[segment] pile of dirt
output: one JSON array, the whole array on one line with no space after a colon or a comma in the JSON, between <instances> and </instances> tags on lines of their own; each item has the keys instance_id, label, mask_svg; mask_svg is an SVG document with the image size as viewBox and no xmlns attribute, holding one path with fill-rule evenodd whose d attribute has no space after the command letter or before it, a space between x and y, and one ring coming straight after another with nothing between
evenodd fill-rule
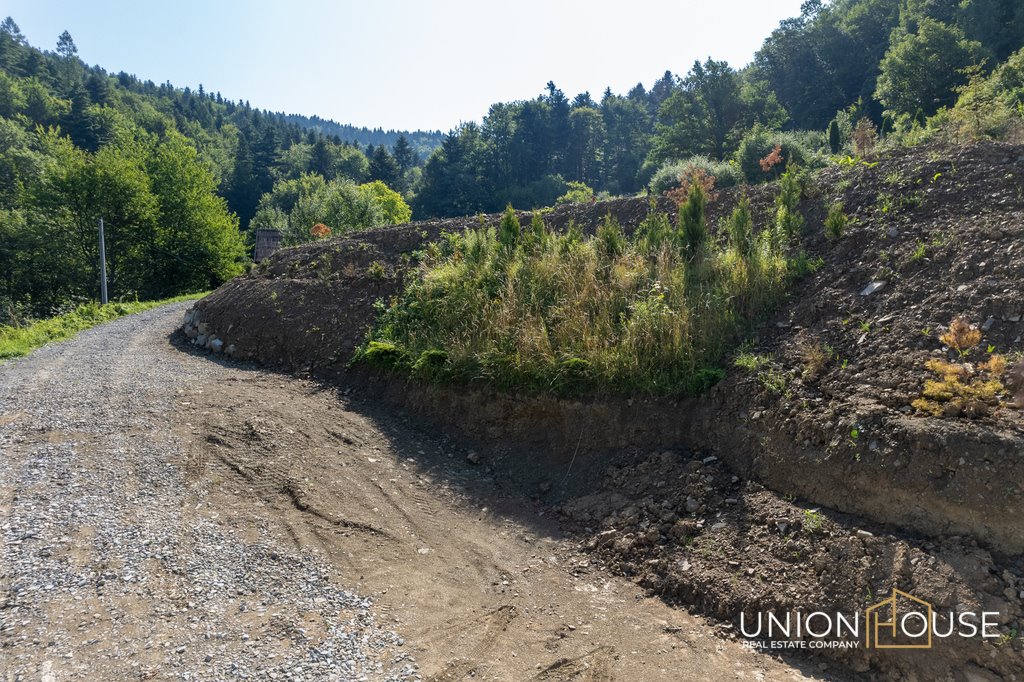
<instances>
[{"instance_id":1,"label":"pile of dirt","mask_svg":"<svg viewBox=\"0 0 1024 682\"><path fill-rule=\"evenodd\" d=\"M582 526L590 538L584 545L612 568L635 579L654 594L724 621L722 635L733 638L756 632L759 613L838 613L863 615L865 608L886 597L891 585L927 600L938 612L997 612L1000 637L984 640L953 637L936 642L933 650L913 654L864 647L811 650L813 656L854 672L885 671L889 676L916 675L921 679L942 679L950 669L959 669L979 680L1006 678L1024 672L1019 639L1013 643L1022 615L1020 595L1024 593L1024 562L1021 557L997 559L971 539L959 537L925 539L866 524L856 517L796 503L754 482L742 480L714 456L692 457L668 451L630 458L608 468L596 492L563 502L559 512Z\"/></svg>"},{"instance_id":2,"label":"pile of dirt","mask_svg":"<svg viewBox=\"0 0 1024 682\"><path fill-rule=\"evenodd\" d=\"M254 266L248 274L231 280L196 305L204 326L194 330L193 338L215 336L225 341L224 348L233 345L233 355L240 359L255 359L266 365L292 370L344 368L376 317L375 303L399 293L419 251L446 232L458 233L483 225L497 226L501 215L486 215L474 217L434 220L372 230L283 250ZM593 233L600 221L610 214L631 231L653 208L648 200L619 199L600 203L564 205L543 213L549 228L562 231L572 224ZM652 204L659 210L674 212L671 203L663 199ZM520 211L519 218L524 224L530 220L531 214Z\"/></svg>"},{"instance_id":3,"label":"pile of dirt","mask_svg":"<svg viewBox=\"0 0 1024 682\"><path fill-rule=\"evenodd\" d=\"M736 371L710 393L704 415L694 422L694 440L705 437L740 473L819 503L934 534L969 534L1006 553L1024 552L1024 534L1016 520L1024 510L1024 483L1019 464L1024 453L1024 421L1021 410L1002 406L979 418L934 418L917 413L911 406L933 374L924 367L929 359L959 359L938 337L959 316L981 328L982 338L971 360L976 363L990 351L1019 359L1024 346L1024 148L987 143L973 146L910 149L880 162L824 172L817 180L819 210L839 199L853 220L847 234L833 245L817 229L808 241L809 251L825 259L824 267L793 290L792 302L759 331L759 340L748 352L762 355L768 362L750 372ZM821 367L809 367L808 347L824 351ZM885 283L868 295L871 284ZM1001 512L991 513L996 500Z\"/></svg>"},{"instance_id":4,"label":"pile of dirt","mask_svg":"<svg viewBox=\"0 0 1024 682\"><path fill-rule=\"evenodd\" d=\"M477 440L515 448L524 459L545 457L577 469L614 458L623 463L596 483L598 492L575 499L558 486L539 491L595 535L591 545L597 555L665 597L735 623L739 613L804 605L848 610L893 587L961 611L977 607L1001 613L999 646L976 639L955 640L938 656L837 650L828 655L845 668L930 677L971 664L975 677L1021 675L1024 534L1018 520L1024 512L1024 418L1004 394L1001 405L936 417L911 407L933 375L925 365L930 360L963 361L939 339L955 317L966 319L982 332L978 347L965 360L975 366L993 353L1019 359L1024 348L1024 146L980 144L910 148L823 171L807 186L801 208L808 228L802 247L821 267L794 286L791 297L742 350L741 364L705 396L677 400L591 396L574 400L499 394L485 386L444 387L346 367L375 317L375 301L399 293L419 249L442 233L497 222L497 216L416 223L285 250L200 302L186 330L198 342L218 338L238 356L291 370L311 370L374 400L385 400ZM653 207L647 199L626 199L557 209L544 216L549 225L562 229L571 221L589 231L609 212L630 232ZM759 227L771 222L775 186L724 190L709 207L713 227L747 192ZM851 219L841 239L829 240L822 229L827 211L839 202ZM703 453L718 460L690 462L675 455L635 456L667 450Z\"/></svg>"}]
</instances>

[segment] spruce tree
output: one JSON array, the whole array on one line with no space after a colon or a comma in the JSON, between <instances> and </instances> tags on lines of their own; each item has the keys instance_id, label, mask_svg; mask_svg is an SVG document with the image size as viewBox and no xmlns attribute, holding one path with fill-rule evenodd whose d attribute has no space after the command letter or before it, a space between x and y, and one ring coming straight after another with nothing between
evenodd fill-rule
<instances>
[{"instance_id":1,"label":"spruce tree","mask_svg":"<svg viewBox=\"0 0 1024 682\"><path fill-rule=\"evenodd\" d=\"M509 204L506 209L503 215L499 226L498 235L498 241L502 248L508 251L513 250L520 240L521 232L521 226L517 216L511 204Z\"/></svg>"},{"instance_id":2,"label":"spruce tree","mask_svg":"<svg viewBox=\"0 0 1024 682\"><path fill-rule=\"evenodd\" d=\"M753 224L751 207L748 197L744 194L740 199L729 219L727 225L729 242L733 249L744 258L748 258L751 254L753 243Z\"/></svg>"},{"instance_id":3,"label":"spruce tree","mask_svg":"<svg viewBox=\"0 0 1024 682\"><path fill-rule=\"evenodd\" d=\"M838 154L841 148L841 135L839 126L836 119L832 119L828 128L828 141L831 153L834 154Z\"/></svg>"},{"instance_id":4,"label":"spruce tree","mask_svg":"<svg viewBox=\"0 0 1024 682\"><path fill-rule=\"evenodd\" d=\"M692 260L697 258L702 251L708 236L705 216L706 194L702 186L696 181L691 184L686 202L680 206L678 222L684 248L688 258Z\"/></svg>"}]
</instances>

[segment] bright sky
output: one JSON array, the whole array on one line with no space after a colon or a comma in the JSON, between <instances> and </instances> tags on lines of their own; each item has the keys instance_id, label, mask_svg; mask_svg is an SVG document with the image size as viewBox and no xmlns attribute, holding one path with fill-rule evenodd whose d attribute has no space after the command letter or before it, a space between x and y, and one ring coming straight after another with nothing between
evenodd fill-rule
<instances>
[{"instance_id":1,"label":"bright sky","mask_svg":"<svg viewBox=\"0 0 1024 682\"><path fill-rule=\"evenodd\" d=\"M4 0L0 14L12 16L32 45L52 50L61 31L71 32L83 60L115 73L122 70L158 83L169 80L178 87L199 86L265 109L320 116L344 123L398 129L450 129L461 121L481 120L491 103L536 97L550 79L570 97L587 89L597 100L607 85L621 94L641 80L647 87L667 69L685 75L694 61L714 57L742 67L781 19L799 14L800 0L591 0L587 1L529 0L496 3L485 0L290 0L174 0L167 2L100 0Z\"/></svg>"}]
</instances>

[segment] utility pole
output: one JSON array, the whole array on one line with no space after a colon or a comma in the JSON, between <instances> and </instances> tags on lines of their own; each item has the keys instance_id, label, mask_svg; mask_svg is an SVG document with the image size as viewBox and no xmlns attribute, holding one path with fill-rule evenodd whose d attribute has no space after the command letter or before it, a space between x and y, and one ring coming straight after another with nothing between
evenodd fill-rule
<instances>
[{"instance_id":1,"label":"utility pole","mask_svg":"<svg viewBox=\"0 0 1024 682\"><path fill-rule=\"evenodd\" d=\"M101 304L106 305L108 302L106 262L104 228L104 222L102 216L99 220L99 246L100 266L101 280L100 278L101 296Z\"/></svg>"}]
</instances>

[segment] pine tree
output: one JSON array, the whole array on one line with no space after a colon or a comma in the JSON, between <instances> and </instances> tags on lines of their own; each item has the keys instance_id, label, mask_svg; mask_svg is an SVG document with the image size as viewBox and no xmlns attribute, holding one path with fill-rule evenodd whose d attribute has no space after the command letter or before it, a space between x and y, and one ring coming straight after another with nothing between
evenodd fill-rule
<instances>
[{"instance_id":1,"label":"pine tree","mask_svg":"<svg viewBox=\"0 0 1024 682\"><path fill-rule=\"evenodd\" d=\"M831 153L834 154L838 154L841 148L841 135L838 123L836 119L832 119L828 128L828 141Z\"/></svg>"},{"instance_id":2,"label":"pine tree","mask_svg":"<svg viewBox=\"0 0 1024 682\"><path fill-rule=\"evenodd\" d=\"M497 235L499 244L507 251L513 250L519 242L521 235L521 226L513 207L509 203L502 217Z\"/></svg>"},{"instance_id":3,"label":"pine tree","mask_svg":"<svg viewBox=\"0 0 1024 682\"><path fill-rule=\"evenodd\" d=\"M753 224L751 206L748 198L745 193L740 199L729 219L727 225L729 242L733 249L743 257L748 258L751 253L753 245Z\"/></svg>"},{"instance_id":4,"label":"pine tree","mask_svg":"<svg viewBox=\"0 0 1024 682\"><path fill-rule=\"evenodd\" d=\"M313 145L310 160L309 171L320 175L328 180L333 179L334 175L334 165L332 157L326 141L320 136Z\"/></svg>"},{"instance_id":5,"label":"pine tree","mask_svg":"<svg viewBox=\"0 0 1024 682\"><path fill-rule=\"evenodd\" d=\"M418 158L415 151L404 134L400 134L394 144L392 150L392 154L399 167L402 174L408 173L413 168L418 165Z\"/></svg>"},{"instance_id":6,"label":"pine tree","mask_svg":"<svg viewBox=\"0 0 1024 682\"><path fill-rule=\"evenodd\" d=\"M230 210L238 215L242 226L247 227L250 220L255 212L257 203L261 195L254 172L254 166L252 152L247 139L244 135L240 135L233 166L233 171L229 181L226 196Z\"/></svg>"},{"instance_id":7,"label":"pine tree","mask_svg":"<svg viewBox=\"0 0 1024 682\"><path fill-rule=\"evenodd\" d=\"M59 36L56 49L57 53L62 59L62 71L64 90L66 92L70 92L75 79L76 56L78 51L70 34L66 30Z\"/></svg>"},{"instance_id":8,"label":"pine tree","mask_svg":"<svg viewBox=\"0 0 1024 682\"><path fill-rule=\"evenodd\" d=\"M66 30L59 36L56 49L58 55L67 60L71 60L78 52L77 48L69 32Z\"/></svg>"},{"instance_id":9,"label":"pine tree","mask_svg":"<svg viewBox=\"0 0 1024 682\"><path fill-rule=\"evenodd\" d=\"M400 168L394 157L390 154L384 145L379 145L371 149L369 156L369 171L370 181L379 180L391 188L396 188L399 184L401 173Z\"/></svg>"},{"instance_id":10,"label":"pine tree","mask_svg":"<svg viewBox=\"0 0 1024 682\"><path fill-rule=\"evenodd\" d=\"M15 22L12 17L8 16L4 20L0 25L0 33L8 36L16 43L20 45L25 44L25 38L19 27Z\"/></svg>"},{"instance_id":11,"label":"pine tree","mask_svg":"<svg viewBox=\"0 0 1024 682\"><path fill-rule=\"evenodd\" d=\"M704 189L699 182L694 181L691 185L687 200L679 209L679 228L686 253L689 259L694 260L700 256L708 237L705 214L706 196Z\"/></svg>"}]
</instances>

